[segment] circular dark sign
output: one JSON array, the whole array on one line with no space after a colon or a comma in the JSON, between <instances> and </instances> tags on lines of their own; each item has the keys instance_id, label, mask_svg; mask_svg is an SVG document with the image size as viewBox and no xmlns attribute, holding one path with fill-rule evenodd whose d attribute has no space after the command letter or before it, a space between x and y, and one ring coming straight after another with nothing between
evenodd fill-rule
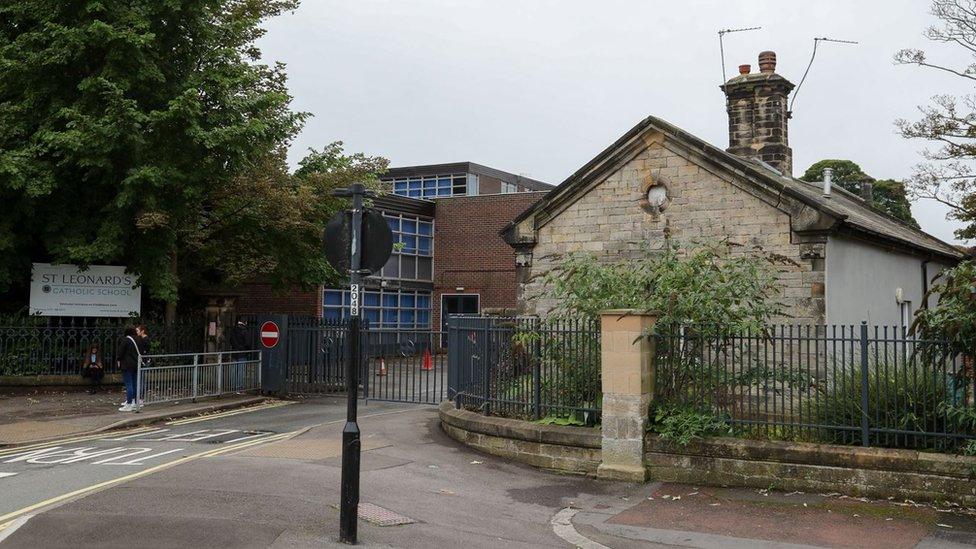
<instances>
[{"instance_id":1,"label":"circular dark sign","mask_svg":"<svg viewBox=\"0 0 976 549\"><path fill-rule=\"evenodd\" d=\"M379 211L371 209L363 209L360 250L361 256L360 268L371 273L379 271L386 263L392 253L393 243L393 234L386 220ZM339 212L329 221L325 228L324 249L327 260L342 275L348 274L351 267L352 214L349 210Z\"/></svg>"}]
</instances>

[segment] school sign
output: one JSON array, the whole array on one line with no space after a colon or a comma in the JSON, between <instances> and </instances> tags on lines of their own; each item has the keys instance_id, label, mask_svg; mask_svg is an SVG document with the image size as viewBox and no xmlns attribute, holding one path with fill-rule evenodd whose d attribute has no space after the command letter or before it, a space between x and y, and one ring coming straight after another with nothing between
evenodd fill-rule
<instances>
[{"instance_id":1,"label":"school sign","mask_svg":"<svg viewBox=\"0 0 976 549\"><path fill-rule=\"evenodd\" d=\"M141 287L137 286L134 276L126 273L123 266L91 266L83 272L76 265L55 265L43 263L33 263L30 293L30 314L46 316L119 317L141 314Z\"/></svg>"}]
</instances>

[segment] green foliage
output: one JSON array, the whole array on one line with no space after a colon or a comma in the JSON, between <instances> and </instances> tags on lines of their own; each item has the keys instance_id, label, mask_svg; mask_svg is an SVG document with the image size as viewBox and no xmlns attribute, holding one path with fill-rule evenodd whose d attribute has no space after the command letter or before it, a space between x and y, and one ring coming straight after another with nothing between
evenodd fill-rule
<instances>
[{"instance_id":1,"label":"green foliage","mask_svg":"<svg viewBox=\"0 0 976 549\"><path fill-rule=\"evenodd\" d=\"M587 426L585 420L577 416L555 415L550 415L537 421L538 424L545 425L574 426Z\"/></svg>"},{"instance_id":2,"label":"green foliage","mask_svg":"<svg viewBox=\"0 0 976 549\"><path fill-rule=\"evenodd\" d=\"M553 318L541 322L537 325L519 325L512 335L512 345L517 351L516 368L527 373L519 377L501 376L511 380L501 395L511 395L513 401L530 394L534 381L532 372L539 372L540 398L541 403L562 407L548 415L584 424L592 424L596 417L586 417L580 412L567 410L573 408L600 410L602 402L600 346L594 326L589 322L581 321L569 331L566 320Z\"/></svg>"},{"instance_id":3,"label":"green foliage","mask_svg":"<svg viewBox=\"0 0 976 549\"><path fill-rule=\"evenodd\" d=\"M961 454L967 456L976 456L976 440L968 440L965 444L961 449Z\"/></svg>"},{"instance_id":4,"label":"green foliage","mask_svg":"<svg viewBox=\"0 0 976 549\"><path fill-rule=\"evenodd\" d=\"M976 261L970 260L942 272L933 279L934 283L927 296L938 295L938 303L936 307L925 308L918 310L910 332L920 335L923 339L937 342L936 351L954 355L958 354L971 357L976 356ZM942 346L943 341L948 345Z\"/></svg>"},{"instance_id":5,"label":"green foliage","mask_svg":"<svg viewBox=\"0 0 976 549\"><path fill-rule=\"evenodd\" d=\"M726 242L721 244L699 245L683 251L675 244L658 251L644 250L640 257L618 262L602 261L592 254L584 253L572 254L546 275L546 287L551 289L557 304L554 312L555 316L595 318L601 310L627 308L657 312L661 325L696 324L722 325L732 330L758 329L771 317L782 314L782 307L776 300L776 265L788 262L785 258L756 249L732 253L736 245Z\"/></svg>"},{"instance_id":6,"label":"green foliage","mask_svg":"<svg viewBox=\"0 0 976 549\"><path fill-rule=\"evenodd\" d=\"M817 162L810 166L800 178L805 181L812 182L822 181L824 168L829 167L833 169L833 181L842 188L860 196L862 185L866 182L872 182L873 206L878 209L918 229L920 227L912 215L909 201L904 183L890 179L876 180L862 171L859 165L850 160L834 159L825 159Z\"/></svg>"},{"instance_id":7,"label":"green foliage","mask_svg":"<svg viewBox=\"0 0 976 549\"><path fill-rule=\"evenodd\" d=\"M963 404L965 387L938 369L919 365L912 367L889 368L881 365L869 371L868 380L869 403L867 413L871 425L908 431L976 434L976 414ZM844 432L836 429L820 429L817 437L824 442L842 444L859 444L861 439L860 427L862 414L861 389L862 378L859 367L848 368L834 380L832 389L823 388L809 404L811 417L820 425L840 427L852 427L856 430ZM875 433L871 435L872 445L884 447L904 447L914 444L910 435L888 435ZM947 450L950 443L943 440L932 441L934 449Z\"/></svg>"},{"instance_id":8,"label":"green foliage","mask_svg":"<svg viewBox=\"0 0 976 549\"><path fill-rule=\"evenodd\" d=\"M386 162L360 155L344 156L337 144L309 155L294 176L288 175L283 154L308 115L292 111L283 65L263 65L255 43L263 34L266 20L297 7L297 0L134 0L12 0L0 4L0 197L4 207L0 230L0 291L29 279L30 261L125 264L135 272L152 297L174 303L180 293L265 275L281 285L318 283L334 275L320 256L322 220L341 204L327 195L330 188L383 170Z\"/></svg>"},{"instance_id":9,"label":"green foliage","mask_svg":"<svg viewBox=\"0 0 976 549\"><path fill-rule=\"evenodd\" d=\"M687 446L693 439L731 434L732 430L727 419L710 411L691 408L673 408L661 407L654 411L652 427L659 435L661 439L675 444L679 446Z\"/></svg>"},{"instance_id":10,"label":"green foliage","mask_svg":"<svg viewBox=\"0 0 976 549\"><path fill-rule=\"evenodd\" d=\"M913 197L935 200L948 208L948 217L962 223L962 227L954 232L959 239L976 239L976 135L976 104L972 95L957 97L947 94L939 94L932 98L931 104L918 107L922 117L914 121L899 119L896 124L903 138L921 140L933 146L920 151L925 162L917 166L908 186ZM896 53L894 63L936 69L931 73L941 79L948 73L962 78L965 85L970 86L976 77L976 11L971 0L932 0L931 14L938 20L924 31L925 37L941 46L948 45L957 48L953 57L960 62L942 63L930 59L925 51L918 49L904 49Z\"/></svg>"}]
</instances>

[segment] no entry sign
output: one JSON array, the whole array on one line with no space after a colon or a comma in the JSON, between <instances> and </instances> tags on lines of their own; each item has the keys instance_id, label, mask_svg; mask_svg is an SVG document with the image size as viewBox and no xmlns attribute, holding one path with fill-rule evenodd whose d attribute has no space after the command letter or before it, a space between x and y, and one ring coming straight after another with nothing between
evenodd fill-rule
<instances>
[{"instance_id":1,"label":"no entry sign","mask_svg":"<svg viewBox=\"0 0 976 549\"><path fill-rule=\"evenodd\" d=\"M273 348L278 344L280 337L280 331L278 326L275 322L267 321L261 325L260 334L260 338L262 345L266 348Z\"/></svg>"}]
</instances>

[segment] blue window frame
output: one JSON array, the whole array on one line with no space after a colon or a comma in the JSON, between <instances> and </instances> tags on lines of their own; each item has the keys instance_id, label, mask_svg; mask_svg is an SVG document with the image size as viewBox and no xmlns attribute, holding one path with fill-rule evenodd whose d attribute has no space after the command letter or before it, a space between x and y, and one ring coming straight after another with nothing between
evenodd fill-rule
<instances>
[{"instance_id":1,"label":"blue window frame","mask_svg":"<svg viewBox=\"0 0 976 549\"><path fill-rule=\"evenodd\" d=\"M385 181L392 182L393 194L418 198L432 198L468 194L467 174L443 174L431 176L417 176L406 178L398 178Z\"/></svg>"},{"instance_id":2,"label":"blue window frame","mask_svg":"<svg viewBox=\"0 0 976 549\"><path fill-rule=\"evenodd\" d=\"M432 281L433 267L434 222L430 219L402 214L387 213L383 214L394 233L394 242L400 245L377 276L382 279L412 280L421 281Z\"/></svg>"},{"instance_id":3,"label":"blue window frame","mask_svg":"<svg viewBox=\"0 0 976 549\"><path fill-rule=\"evenodd\" d=\"M431 325L431 294L427 291L371 289L363 292L361 303L363 316L371 325L381 328L412 329L429 329ZM334 320L343 320L349 318L349 291L345 289L323 289L323 318Z\"/></svg>"}]
</instances>

